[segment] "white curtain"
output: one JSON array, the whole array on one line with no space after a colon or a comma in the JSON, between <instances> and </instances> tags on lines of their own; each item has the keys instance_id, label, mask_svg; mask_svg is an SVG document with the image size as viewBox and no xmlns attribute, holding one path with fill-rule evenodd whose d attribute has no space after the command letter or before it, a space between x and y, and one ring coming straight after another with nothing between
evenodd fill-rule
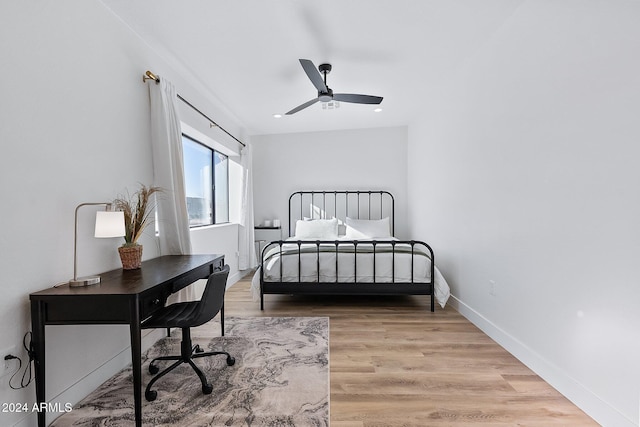
<instances>
[{"instance_id":1,"label":"white curtain","mask_svg":"<svg viewBox=\"0 0 640 427\"><path fill-rule=\"evenodd\" d=\"M253 199L252 166L252 152L251 145L247 144L241 151L242 181L242 199L241 214L239 230L239 240L238 244L239 250L239 270L245 270L253 268L257 266L257 259L255 249L254 224Z\"/></svg>"},{"instance_id":2,"label":"white curtain","mask_svg":"<svg viewBox=\"0 0 640 427\"><path fill-rule=\"evenodd\" d=\"M173 84L161 77L159 84L150 84L151 116L151 133L154 177L154 185L162 188L163 192L156 197L157 207L160 253L164 255L178 255L191 253L191 245L184 179L184 170L181 128L176 106L177 94ZM179 293L178 300L184 301L193 299L194 295L191 285Z\"/></svg>"}]
</instances>

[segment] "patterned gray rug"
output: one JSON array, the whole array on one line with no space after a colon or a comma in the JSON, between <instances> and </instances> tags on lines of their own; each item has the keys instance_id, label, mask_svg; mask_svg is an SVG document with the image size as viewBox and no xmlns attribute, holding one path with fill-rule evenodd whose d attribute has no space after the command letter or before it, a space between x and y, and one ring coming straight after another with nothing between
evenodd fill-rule
<instances>
[{"instance_id":1,"label":"patterned gray rug","mask_svg":"<svg viewBox=\"0 0 640 427\"><path fill-rule=\"evenodd\" d=\"M197 359L196 363L203 371L214 388L212 394L203 396L199 379L189 366L184 364L161 379L153 387L159 392L156 401L148 402L143 398L143 425L149 426L329 426L329 393L328 344L329 318L229 318L225 318L226 336L221 338L219 323L213 322L192 330L192 340L206 351L225 350L236 358L236 365L227 367L225 355ZM102 426L107 427L132 426L134 417L131 372L130 368L118 373L74 407L72 411L56 419L52 426L59 427L76 426L91 427ZM147 384L151 377L144 362L159 355L180 353L180 331L175 331L171 337L160 340L143 357L143 387Z\"/></svg>"}]
</instances>

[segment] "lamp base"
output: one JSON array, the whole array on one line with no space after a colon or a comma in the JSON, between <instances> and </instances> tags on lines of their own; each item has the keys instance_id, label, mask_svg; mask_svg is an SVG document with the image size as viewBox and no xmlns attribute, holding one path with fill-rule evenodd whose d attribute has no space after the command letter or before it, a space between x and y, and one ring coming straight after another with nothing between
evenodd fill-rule
<instances>
[{"instance_id":1,"label":"lamp base","mask_svg":"<svg viewBox=\"0 0 640 427\"><path fill-rule=\"evenodd\" d=\"M76 278L72 279L68 282L70 287L78 287L94 285L100 283L100 277L98 276L88 276L84 277Z\"/></svg>"}]
</instances>

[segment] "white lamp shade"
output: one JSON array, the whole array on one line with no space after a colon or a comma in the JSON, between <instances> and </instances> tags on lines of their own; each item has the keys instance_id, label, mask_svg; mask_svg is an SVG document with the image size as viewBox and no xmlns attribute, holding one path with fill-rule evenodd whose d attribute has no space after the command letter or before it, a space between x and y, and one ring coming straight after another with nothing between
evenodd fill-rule
<instances>
[{"instance_id":1,"label":"white lamp shade","mask_svg":"<svg viewBox=\"0 0 640 427\"><path fill-rule=\"evenodd\" d=\"M95 234L95 238L108 238L125 236L125 229L124 212L120 211L96 211Z\"/></svg>"}]
</instances>

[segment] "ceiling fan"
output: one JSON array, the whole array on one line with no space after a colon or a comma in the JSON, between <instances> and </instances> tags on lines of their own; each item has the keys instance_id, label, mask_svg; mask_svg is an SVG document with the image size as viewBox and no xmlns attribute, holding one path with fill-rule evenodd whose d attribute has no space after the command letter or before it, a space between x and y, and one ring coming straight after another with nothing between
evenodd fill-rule
<instances>
[{"instance_id":1,"label":"ceiling fan","mask_svg":"<svg viewBox=\"0 0 640 427\"><path fill-rule=\"evenodd\" d=\"M287 112L286 115L291 115L314 104L319 101L324 102L335 101L364 104L380 104L384 97L356 94L352 94L340 93L334 94L332 89L326 85L326 77L332 68L331 64L322 64L316 68L312 61L305 59L299 59L300 62L305 72L318 91L318 96L302 104ZM322 77L320 73L324 74Z\"/></svg>"}]
</instances>

